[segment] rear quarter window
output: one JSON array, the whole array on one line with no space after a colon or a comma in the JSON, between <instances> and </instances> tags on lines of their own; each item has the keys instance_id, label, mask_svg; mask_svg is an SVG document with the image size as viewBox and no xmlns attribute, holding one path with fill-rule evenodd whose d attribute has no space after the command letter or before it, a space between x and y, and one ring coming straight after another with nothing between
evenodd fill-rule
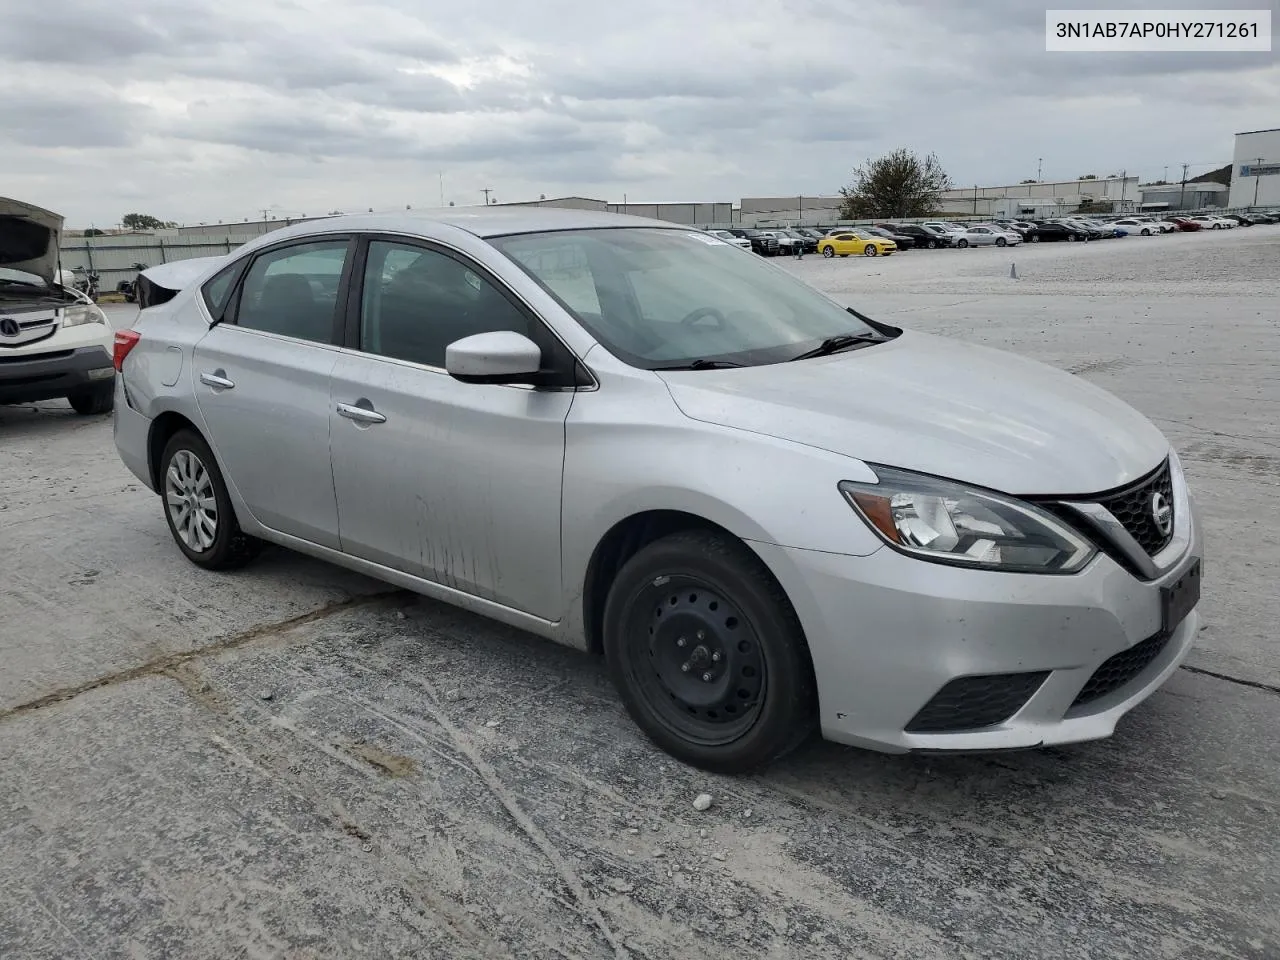
<instances>
[{"instance_id":1,"label":"rear quarter window","mask_svg":"<svg viewBox=\"0 0 1280 960\"><path fill-rule=\"evenodd\" d=\"M202 286L202 296L211 316L216 320L221 318L226 308L235 285L235 281L243 265L243 260L227 266Z\"/></svg>"}]
</instances>

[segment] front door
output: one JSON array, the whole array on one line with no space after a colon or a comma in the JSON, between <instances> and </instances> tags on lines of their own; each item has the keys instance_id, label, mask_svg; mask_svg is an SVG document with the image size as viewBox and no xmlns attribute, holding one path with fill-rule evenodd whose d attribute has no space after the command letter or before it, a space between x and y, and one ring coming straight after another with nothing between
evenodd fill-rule
<instances>
[{"instance_id":1,"label":"front door","mask_svg":"<svg viewBox=\"0 0 1280 960\"><path fill-rule=\"evenodd\" d=\"M329 442L330 374L338 358L339 298L350 241L346 237L271 249L257 256L246 272L236 300L225 318L215 324L194 348L193 378L196 398L212 445L229 483L236 488L252 515L266 527L334 549L339 546L337 506L331 474Z\"/></svg>"},{"instance_id":2,"label":"front door","mask_svg":"<svg viewBox=\"0 0 1280 960\"><path fill-rule=\"evenodd\" d=\"M561 496L565 424L574 393L521 386L464 384L444 372L446 344L475 333L510 329L542 341L532 328L541 322L522 308L480 267L441 249L390 240L371 240L363 260L358 335L332 371L330 426L334 483L343 551L553 621L561 616Z\"/></svg>"}]
</instances>

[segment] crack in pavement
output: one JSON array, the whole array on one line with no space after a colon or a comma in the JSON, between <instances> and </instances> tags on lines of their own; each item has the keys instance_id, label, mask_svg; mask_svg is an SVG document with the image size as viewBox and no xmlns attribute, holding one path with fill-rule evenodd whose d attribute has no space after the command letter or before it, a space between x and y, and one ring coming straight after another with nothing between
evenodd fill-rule
<instances>
[{"instance_id":1,"label":"crack in pavement","mask_svg":"<svg viewBox=\"0 0 1280 960\"><path fill-rule=\"evenodd\" d=\"M130 668L101 676L77 685L59 689L35 699L0 711L0 723L44 708L71 700L87 692L151 676L167 674L190 662L242 647L261 639L326 618L337 613L375 604L395 597L408 595L407 591L396 589L346 598L283 621L261 625L193 650L181 651L161 656Z\"/></svg>"},{"instance_id":2,"label":"crack in pavement","mask_svg":"<svg viewBox=\"0 0 1280 960\"><path fill-rule=\"evenodd\" d=\"M1275 685L1232 676L1200 667L1184 665L1180 668L1194 674L1204 675L1242 686L1257 689L1274 694L1280 695L1280 685Z\"/></svg>"}]
</instances>

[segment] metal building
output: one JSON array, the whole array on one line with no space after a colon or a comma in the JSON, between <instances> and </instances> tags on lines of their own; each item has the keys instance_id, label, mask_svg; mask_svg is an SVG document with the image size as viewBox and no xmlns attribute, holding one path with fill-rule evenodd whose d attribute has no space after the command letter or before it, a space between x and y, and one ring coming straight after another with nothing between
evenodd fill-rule
<instances>
[{"instance_id":1,"label":"metal building","mask_svg":"<svg viewBox=\"0 0 1280 960\"><path fill-rule=\"evenodd\" d=\"M1228 207L1237 208L1257 206L1265 208L1280 207L1280 128L1236 133Z\"/></svg>"}]
</instances>

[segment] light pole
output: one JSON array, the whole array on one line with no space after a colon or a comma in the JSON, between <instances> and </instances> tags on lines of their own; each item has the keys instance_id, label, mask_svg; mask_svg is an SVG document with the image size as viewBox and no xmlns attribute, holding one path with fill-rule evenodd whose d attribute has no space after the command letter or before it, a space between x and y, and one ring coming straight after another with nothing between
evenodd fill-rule
<instances>
[{"instance_id":1,"label":"light pole","mask_svg":"<svg viewBox=\"0 0 1280 960\"><path fill-rule=\"evenodd\" d=\"M1037 175L1037 182L1041 182L1042 164L1043 158L1038 158Z\"/></svg>"},{"instance_id":2,"label":"light pole","mask_svg":"<svg viewBox=\"0 0 1280 960\"><path fill-rule=\"evenodd\" d=\"M1264 157L1255 158L1257 166L1254 170L1255 190L1252 207L1256 207L1258 203L1258 195L1261 173L1259 169L1264 162Z\"/></svg>"}]
</instances>

